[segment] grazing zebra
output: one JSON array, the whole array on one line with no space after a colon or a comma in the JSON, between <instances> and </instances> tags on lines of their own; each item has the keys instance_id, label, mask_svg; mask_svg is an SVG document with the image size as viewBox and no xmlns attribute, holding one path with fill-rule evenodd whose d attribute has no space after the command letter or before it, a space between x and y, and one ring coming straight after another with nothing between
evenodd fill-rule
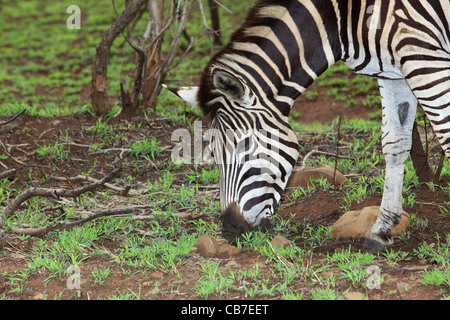
<instances>
[{"instance_id":1,"label":"grazing zebra","mask_svg":"<svg viewBox=\"0 0 450 320\"><path fill-rule=\"evenodd\" d=\"M339 59L355 72L378 79L382 101L382 146L386 164L385 185L378 219L366 235L365 248L377 251L393 243L389 231L399 222L402 211L402 187L405 163L410 152L414 119L418 101L423 108L448 158L450 154L450 4L448 0L261 0L251 9L243 25L233 34L229 43L215 55L206 67L198 87L168 88L186 101L201 107L204 113L212 116L212 126L224 135L222 139L215 138L215 159L220 158L220 195L224 236L230 239L245 231L268 225L298 156L298 142L288 122L288 115L293 102L321 74ZM264 128L270 135L258 134ZM249 155L257 156L245 162Z\"/></svg>"}]
</instances>

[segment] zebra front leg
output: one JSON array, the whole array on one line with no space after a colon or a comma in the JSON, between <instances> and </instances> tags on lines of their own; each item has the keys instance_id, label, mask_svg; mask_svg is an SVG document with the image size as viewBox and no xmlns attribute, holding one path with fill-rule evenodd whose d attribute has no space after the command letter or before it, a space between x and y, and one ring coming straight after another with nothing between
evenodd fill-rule
<instances>
[{"instance_id":1,"label":"zebra front leg","mask_svg":"<svg viewBox=\"0 0 450 320\"><path fill-rule=\"evenodd\" d=\"M402 189L405 163L409 156L412 142L412 131L417 105L417 101L405 80L379 80L380 92L382 99L383 114L382 125L382 146L386 164L385 177L385 183L379 215L375 223L372 227L366 234L366 239L364 245L365 249L378 251L393 243L391 236L391 229L399 223L402 213Z\"/></svg>"}]
</instances>

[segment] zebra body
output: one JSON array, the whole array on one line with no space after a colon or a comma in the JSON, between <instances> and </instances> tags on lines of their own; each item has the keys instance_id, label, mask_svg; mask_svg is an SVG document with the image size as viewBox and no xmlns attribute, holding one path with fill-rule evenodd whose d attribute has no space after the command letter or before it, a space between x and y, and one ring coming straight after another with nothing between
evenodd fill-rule
<instances>
[{"instance_id":1,"label":"zebra body","mask_svg":"<svg viewBox=\"0 0 450 320\"><path fill-rule=\"evenodd\" d=\"M390 231L399 221L402 210L401 205L404 165L410 152L412 129L418 100L427 115L446 155L450 154L450 2L446 0L279 0L261 0L252 8L243 26L234 33L229 44L214 56L206 67L199 87L177 88L172 91L189 102L200 106L213 120L212 126L223 134L227 131L236 133L215 140L216 160L221 157L221 201L224 235L231 239L238 234L268 224L298 156L297 140L288 123L289 110L296 98L310 86L317 77L338 60L342 60L354 72L378 78L383 109L382 132L382 144L386 162L385 187L378 220L365 237L368 248L379 249L392 243ZM264 148L254 133L261 129L273 133ZM242 161L247 156L254 153L265 156ZM234 141L231 148L223 147L230 139ZM254 134L244 134L245 130ZM244 148L236 148L240 143Z\"/></svg>"}]
</instances>

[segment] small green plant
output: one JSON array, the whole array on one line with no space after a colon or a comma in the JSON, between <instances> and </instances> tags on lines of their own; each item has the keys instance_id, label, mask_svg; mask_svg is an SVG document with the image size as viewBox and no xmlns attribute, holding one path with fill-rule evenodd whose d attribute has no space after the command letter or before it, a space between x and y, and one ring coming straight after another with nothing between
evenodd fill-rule
<instances>
[{"instance_id":1,"label":"small green plant","mask_svg":"<svg viewBox=\"0 0 450 320\"><path fill-rule=\"evenodd\" d=\"M91 272L94 278L94 282L100 285L101 285L105 282L107 278L110 274L111 272L110 267L107 268L102 270L101 268L98 268Z\"/></svg>"},{"instance_id":2,"label":"small green plant","mask_svg":"<svg viewBox=\"0 0 450 320\"><path fill-rule=\"evenodd\" d=\"M423 230L427 228L429 224L429 222L427 218L422 218L413 213L410 217L409 220L409 225L411 230L415 231L417 230L418 231Z\"/></svg>"},{"instance_id":3,"label":"small green plant","mask_svg":"<svg viewBox=\"0 0 450 320\"><path fill-rule=\"evenodd\" d=\"M345 211L349 211L350 207L354 202L358 203L362 201L375 191L374 186L365 179L361 178L355 183L349 184L343 188L343 194L342 199L345 203L340 207Z\"/></svg>"},{"instance_id":4,"label":"small green plant","mask_svg":"<svg viewBox=\"0 0 450 320\"><path fill-rule=\"evenodd\" d=\"M422 276L421 284L426 285L440 286L444 285L450 287L450 268L443 269L436 266L431 270L430 271L426 270L425 270Z\"/></svg>"},{"instance_id":5,"label":"small green plant","mask_svg":"<svg viewBox=\"0 0 450 320\"><path fill-rule=\"evenodd\" d=\"M161 147L159 142L155 139L157 138L153 136L149 138L144 138L129 145L131 152L137 159L142 160L150 160L150 158L155 161L155 157L160 155L163 151L167 149L166 147Z\"/></svg>"},{"instance_id":6,"label":"small green plant","mask_svg":"<svg viewBox=\"0 0 450 320\"><path fill-rule=\"evenodd\" d=\"M252 231L244 233L241 237L236 239L236 244L238 248L248 247L253 248L257 248L265 245L267 241L268 237L268 232L263 232L262 230L258 230L256 231Z\"/></svg>"},{"instance_id":7,"label":"small green plant","mask_svg":"<svg viewBox=\"0 0 450 320\"><path fill-rule=\"evenodd\" d=\"M421 259L428 259L432 262L438 263L440 265L444 267L450 267L450 234L446 234L445 238L446 242L442 242L439 234L436 234L437 243L428 244L424 242L419 245L418 248L413 250L414 254L418 256Z\"/></svg>"},{"instance_id":8,"label":"small green plant","mask_svg":"<svg viewBox=\"0 0 450 320\"><path fill-rule=\"evenodd\" d=\"M415 204L416 200L417 197L415 193L409 193L407 197L405 198L404 196L402 199L402 204L407 207L412 208L413 208L414 204Z\"/></svg>"},{"instance_id":9,"label":"small green plant","mask_svg":"<svg viewBox=\"0 0 450 320\"><path fill-rule=\"evenodd\" d=\"M330 233L332 229L332 226L316 225L318 226L306 226L303 230L302 235L298 237L304 239L309 242L312 247L321 246L327 243Z\"/></svg>"},{"instance_id":10,"label":"small green plant","mask_svg":"<svg viewBox=\"0 0 450 320\"><path fill-rule=\"evenodd\" d=\"M337 300L338 297L335 289L328 285L328 286L322 288L322 287L315 288L310 292L311 300Z\"/></svg>"},{"instance_id":11,"label":"small green plant","mask_svg":"<svg viewBox=\"0 0 450 320\"><path fill-rule=\"evenodd\" d=\"M202 298L208 298L212 293L216 293L220 296L228 294L228 290L231 288L234 281L231 277L225 277L218 269L220 263L218 262L216 263L209 260L206 260L204 264L201 265L201 268L204 275L200 277L196 284L195 292Z\"/></svg>"},{"instance_id":12,"label":"small green plant","mask_svg":"<svg viewBox=\"0 0 450 320\"><path fill-rule=\"evenodd\" d=\"M341 274L341 279L347 279L355 287L360 284L366 285L367 275L367 267L373 264L375 257L374 255L369 253L353 252L351 250L351 246L346 250L341 250L340 252L336 252L332 255L328 254L328 259L332 264L336 264Z\"/></svg>"},{"instance_id":13,"label":"small green plant","mask_svg":"<svg viewBox=\"0 0 450 320\"><path fill-rule=\"evenodd\" d=\"M39 144L38 147L35 151L39 160L49 159L59 161L65 160L69 158L70 154L69 150L66 149L64 144L58 143L60 142L56 142L53 144L40 146Z\"/></svg>"},{"instance_id":14,"label":"small green plant","mask_svg":"<svg viewBox=\"0 0 450 320\"><path fill-rule=\"evenodd\" d=\"M364 106L371 108L377 107L381 105L381 97L378 95L376 95L368 94L364 100L362 100L363 107Z\"/></svg>"},{"instance_id":15,"label":"small green plant","mask_svg":"<svg viewBox=\"0 0 450 320\"><path fill-rule=\"evenodd\" d=\"M400 250L397 251L391 248L392 249L385 249L385 251L381 254L385 257L387 258L387 262L389 266L393 266L392 267L397 265L399 261L406 261L411 259L412 258L408 258L409 253L404 251Z\"/></svg>"},{"instance_id":16,"label":"small green plant","mask_svg":"<svg viewBox=\"0 0 450 320\"><path fill-rule=\"evenodd\" d=\"M198 168L195 164L194 167L194 171L186 174L186 176L189 180L188 184L206 184L219 183L219 171L218 167L215 167L210 170L204 169L206 168L201 168L201 173L198 173Z\"/></svg>"}]
</instances>

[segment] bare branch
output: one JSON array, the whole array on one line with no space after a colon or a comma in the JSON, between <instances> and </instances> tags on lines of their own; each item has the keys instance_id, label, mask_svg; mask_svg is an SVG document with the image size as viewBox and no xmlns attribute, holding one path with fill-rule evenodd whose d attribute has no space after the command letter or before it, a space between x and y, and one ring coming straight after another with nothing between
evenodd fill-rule
<instances>
[{"instance_id":1,"label":"bare branch","mask_svg":"<svg viewBox=\"0 0 450 320\"><path fill-rule=\"evenodd\" d=\"M96 179L88 176L80 175L78 175L74 177L53 177L52 175L51 179L58 181L67 181L71 182L78 181L85 181L93 183L98 183L99 180ZM139 195L135 190L131 190L130 186L126 186L125 188L118 187L113 185L109 183L104 183L103 185L104 187L114 191L119 192L121 196L125 196L128 194L135 195Z\"/></svg>"},{"instance_id":2,"label":"bare branch","mask_svg":"<svg viewBox=\"0 0 450 320\"><path fill-rule=\"evenodd\" d=\"M79 226L85 223L98 218L108 216L127 214L132 212L131 208L125 210L102 212L95 214L83 219L77 221L65 222L58 222L48 226L39 227L35 228L20 228L14 227L11 229L14 233L33 236L41 235L53 230L67 230L77 226Z\"/></svg>"},{"instance_id":3,"label":"bare branch","mask_svg":"<svg viewBox=\"0 0 450 320\"><path fill-rule=\"evenodd\" d=\"M8 170L0 173L0 179L10 178L14 176L16 172L16 169L10 169L12 170Z\"/></svg>"},{"instance_id":4,"label":"bare branch","mask_svg":"<svg viewBox=\"0 0 450 320\"><path fill-rule=\"evenodd\" d=\"M230 14L233 14L233 12L225 6L218 1L214 0L211 0Z\"/></svg>"},{"instance_id":5,"label":"bare branch","mask_svg":"<svg viewBox=\"0 0 450 320\"><path fill-rule=\"evenodd\" d=\"M203 22L204 27L206 30L210 44L211 55L213 52L213 47L210 35L213 35L213 38L215 33L213 29L208 26L205 13L203 8L202 1L200 0L198 0L198 3L199 7Z\"/></svg>"},{"instance_id":6,"label":"bare branch","mask_svg":"<svg viewBox=\"0 0 450 320\"><path fill-rule=\"evenodd\" d=\"M59 199L59 197L70 197L75 198L79 196L80 194L91 191L103 185L111 180L118 174L122 171L122 168L116 168L110 173L106 176L96 182L80 188L68 190L64 189L60 189L38 188L34 187L27 190L18 196L7 205L3 212L6 217L12 215L15 211L19 209L20 205L29 198L37 196ZM0 219L0 225L5 223Z\"/></svg>"},{"instance_id":7,"label":"bare branch","mask_svg":"<svg viewBox=\"0 0 450 320\"><path fill-rule=\"evenodd\" d=\"M107 71L110 55L110 49L114 40L136 16L140 12L141 8L145 3L145 0L134 0L127 5L122 15L117 18L110 28L107 29L102 35L99 43L96 49L96 57L92 73L91 92L91 100L93 108L97 115L101 115L109 111L110 107L106 90L106 79Z\"/></svg>"},{"instance_id":8,"label":"bare branch","mask_svg":"<svg viewBox=\"0 0 450 320\"><path fill-rule=\"evenodd\" d=\"M0 126L6 125L7 124L15 120L24 113L25 113L26 109L23 110L16 115L12 117L12 118L2 122L0 122Z\"/></svg>"},{"instance_id":9,"label":"bare branch","mask_svg":"<svg viewBox=\"0 0 450 320\"><path fill-rule=\"evenodd\" d=\"M347 156L340 155L335 153L331 153L317 150L312 150L303 158L301 167L297 170L300 171L306 170L305 169L307 160L314 154L320 154L333 157L347 159L353 160L355 159Z\"/></svg>"}]
</instances>

